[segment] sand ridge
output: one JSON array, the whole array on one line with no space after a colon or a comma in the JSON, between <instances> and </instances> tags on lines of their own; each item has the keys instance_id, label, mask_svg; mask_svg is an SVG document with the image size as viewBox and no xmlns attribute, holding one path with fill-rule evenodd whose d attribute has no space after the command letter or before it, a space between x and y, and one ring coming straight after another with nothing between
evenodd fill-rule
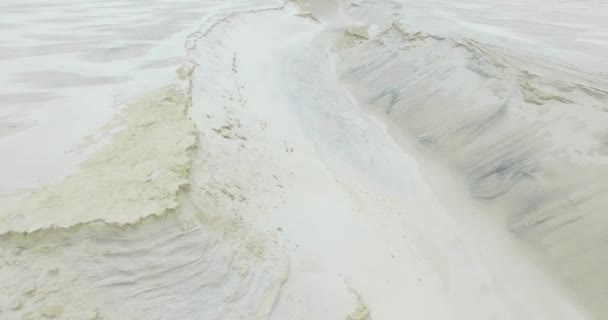
<instances>
[{"instance_id":1,"label":"sand ridge","mask_svg":"<svg viewBox=\"0 0 608 320\"><path fill-rule=\"evenodd\" d=\"M593 297L602 296L594 285L572 289L528 259L531 252L511 231L515 231L532 243L549 244L549 259L557 259L574 277L594 264L569 265L563 259L560 236L577 235L584 223L568 220L571 206L593 215L604 199L600 182L589 185L590 177L602 177L605 157L599 152L588 158L586 152L600 147L605 93L603 76L515 50L510 51L470 39L459 39L418 29L401 20L398 2L314 1L291 1L279 6L257 6L210 15L184 43L188 62L177 71L178 82L152 91L125 107L125 112L105 127L113 138L81 165L81 171L35 192L0 197L0 279L7 296L0 299L0 315L7 317L101 319L385 319L400 317L428 319L586 319L604 312ZM546 196L533 203L524 196L541 195L562 180L565 193L577 197L567 205ZM584 159L589 171L572 180L562 174ZM562 139L556 135L568 124L587 124L570 132L578 138ZM513 203L524 203L529 212L509 215ZM570 148L579 137L587 142L582 153ZM576 195L566 189L588 184ZM548 159L559 159L542 175ZM591 229L591 245L601 230ZM511 218L497 222L491 213Z\"/></svg>"}]
</instances>

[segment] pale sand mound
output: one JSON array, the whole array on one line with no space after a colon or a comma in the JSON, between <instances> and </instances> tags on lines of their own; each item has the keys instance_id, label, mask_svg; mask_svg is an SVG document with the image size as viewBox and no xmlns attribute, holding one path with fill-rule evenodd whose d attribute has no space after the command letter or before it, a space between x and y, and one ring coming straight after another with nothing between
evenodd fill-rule
<instances>
[{"instance_id":1,"label":"pale sand mound","mask_svg":"<svg viewBox=\"0 0 608 320\"><path fill-rule=\"evenodd\" d=\"M115 133L111 142L82 165L82 171L40 191L0 199L0 285L7 294L0 296L0 318L124 319L399 319L583 319L588 317L565 290L534 265L504 225L488 218L489 214L517 209L510 227L527 235L534 245L550 243L543 255L575 272L555 273L584 283L574 291L594 314L604 312L596 300L603 278L590 285L580 272L596 264L584 263L570 269L561 242L551 236L577 236L590 229L589 246L601 232L576 222L563 228L541 219L546 212L557 213L556 222L571 213L548 190L562 180L565 194L594 176L603 179L603 157L585 158L593 167L577 181L565 175L574 165L565 160L549 167L556 173L543 175L542 161L559 151L574 157L568 140L537 139L541 129L549 137L562 131L564 121L585 122L590 129L575 132L588 139L604 122L591 107L604 101L603 80L538 59L531 63L519 53L506 52L471 41L463 42L409 28L375 10L383 4L361 3L341 8L338 2L299 2L282 7L231 12L210 18L185 44L191 62L178 71L183 82L156 90L130 105L108 130ZM580 213L593 215L604 194L592 184L576 203ZM585 113L568 113L568 119L542 118L543 114L558 115L575 102L586 107ZM410 148L417 141L425 145L431 159ZM499 199L491 204L475 202L473 197ZM453 169L465 176L465 184L450 175ZM530 114L531 106L553 108ZM540 197L533 207L528 196ZM585 83L567 82L574 76ZM534 126L535 117L547 122ZM565 143L548 146L547 141ZM430 161L422 167L417 160Z\"/></svg>"},{"instance_id":2,"label":"pale sand mound","mask_svg":"<svg viewBox=\"0 0 608 320\"><path fill-rule=\"evenodd\" d=\"M445 164L463 177L462 189L488 206L488 214L496 218L497 222L532 245L545 259L549 271L556 274L587 306L602 318L608 311L604 302L608 296L608 280L603 267L608 261L604 242L607 217L604 210L608 205L608 79L605 74L517 50L498 47L469 39L456 39L420 30L398 15L390 16L386 5L376 1L375 6L350 6L346 12L375 27L371 40L338 52L337 73L361 105L392 124L395 137L409 137L414 139L425 153Z\"/></svg>"}]
</instances>

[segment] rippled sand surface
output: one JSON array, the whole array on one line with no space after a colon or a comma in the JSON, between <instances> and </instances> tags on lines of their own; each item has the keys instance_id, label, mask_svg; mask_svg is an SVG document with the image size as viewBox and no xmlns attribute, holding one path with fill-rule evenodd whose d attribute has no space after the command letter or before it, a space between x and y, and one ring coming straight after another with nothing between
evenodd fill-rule
<instances>
[{"instance_id":1,"label":"rippled sand surface","mask_svg":"<svg viewBox=\"0 0 608 320\"><path fill-rule=\"evenodd\" d=\"M598 1L565 2L544 0L539 3L474 1L457 4L445 1L154 1L66 2L5 2L0 5L0 66L8 70L0 75L0 273L0 318L115 319L569 319L602 319L606 317L605 232L608 197L608 78L603 60L606 49L607 7Z\"/></svg>"}]
</instances>

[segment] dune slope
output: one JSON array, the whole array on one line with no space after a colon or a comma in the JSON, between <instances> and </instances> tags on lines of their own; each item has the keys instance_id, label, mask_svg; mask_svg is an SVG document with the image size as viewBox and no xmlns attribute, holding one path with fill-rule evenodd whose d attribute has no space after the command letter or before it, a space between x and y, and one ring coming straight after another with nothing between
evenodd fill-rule
<instances>
[{"instance_id":1,"label":"dune slope","mask_svg":"<svg viewBox=\"0 0 608 320\"><path fill-rule=\"evenodd\" d=\"M134 100L103 130L113 138L80 164L79 171L58 182L31 191L0 196L0 206L0 318L121 319L533 319L591 319L605 315L606 276L602 275L604 221L601 209L607 205L606 135L608 88L605 75L534 53L409 25L399 2L292 1L275 5L239 3L239 8L216 8L186 40L184 62L173 81Z\"/></svg>"}]
</instances>

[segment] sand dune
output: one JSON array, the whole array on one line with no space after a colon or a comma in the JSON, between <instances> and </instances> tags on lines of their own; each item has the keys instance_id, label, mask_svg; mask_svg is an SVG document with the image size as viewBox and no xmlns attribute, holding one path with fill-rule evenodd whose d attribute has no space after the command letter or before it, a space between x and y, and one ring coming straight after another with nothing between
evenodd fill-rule
<instances>
[{"instance_id":1,"label":"sand dune","mask_svg":"<svg viewBox=\"0 0 608 320\"><path fill-rule=\"evenodd\" d=\"M527 8L522 4L506 5L502 18L516 28L498 27L480 17L487 4L477 2L461 7L440 2L317 1L207 3L193 11L193 2L155 2L148 7L128 1L88 2L75 7L59 2L46 8L76 15L93 12L100 16L63 19L59 13L43 21L60 29L52 35L29 31L27 48L0 48L0 57L21 52L32 66L10 69L11 81L79 101L87 91L120 84L112 80L124 59L135 62L138 70L125 77L128 89L146 83L141 89L117 91L124 98L120 114L104 99L89 107L104 117L87 120L91 128L75 132L68 142L59 134L40 136L64 122L16 122L24 125L0 139L3 155L25 143L50 144L34 159L20 165L20 156L2 162L5 195L0 196L0 318L122 319L600 319L606 316L603 233L603 209L608 203L607 135L608 111L608 79L603 71L589 68L598 52L562 47L540 27L559 17L559 6L552 7L552 16L527 25L536 28L530 39L546 39L545 45L526 46L511 13ZM37 55L78 54L80 63L118 68L104 74L36 68ZM76 25L102 40L109 31L130 45L101 50L78 35L59 31ZM29 6L3 5L8 28L16 28L42 3ZM59 103L41 92L28 100L16 86L0 91L13 104ZM129 22L131 11L151 23L138 25L106 23L120 7ZM62 163L52 179L41 179L31 165L47 169ZM578 33L573 24L564 24L564 37ZM171 53L146 54L158 47L171 47ZM459 22L457 29L441 26L446 19ZM165 22L152 24L151 10ZM590 19L587 28L593 29L602 22ZM78 157L63 154L67 150L80 150ZM72 121L87 112L61 117ZM8 120L19 118L7 108ZM14 181L27 172L27 182ZM38 38L55 43L43 47Z\"/></svg>"}]
</instances>

